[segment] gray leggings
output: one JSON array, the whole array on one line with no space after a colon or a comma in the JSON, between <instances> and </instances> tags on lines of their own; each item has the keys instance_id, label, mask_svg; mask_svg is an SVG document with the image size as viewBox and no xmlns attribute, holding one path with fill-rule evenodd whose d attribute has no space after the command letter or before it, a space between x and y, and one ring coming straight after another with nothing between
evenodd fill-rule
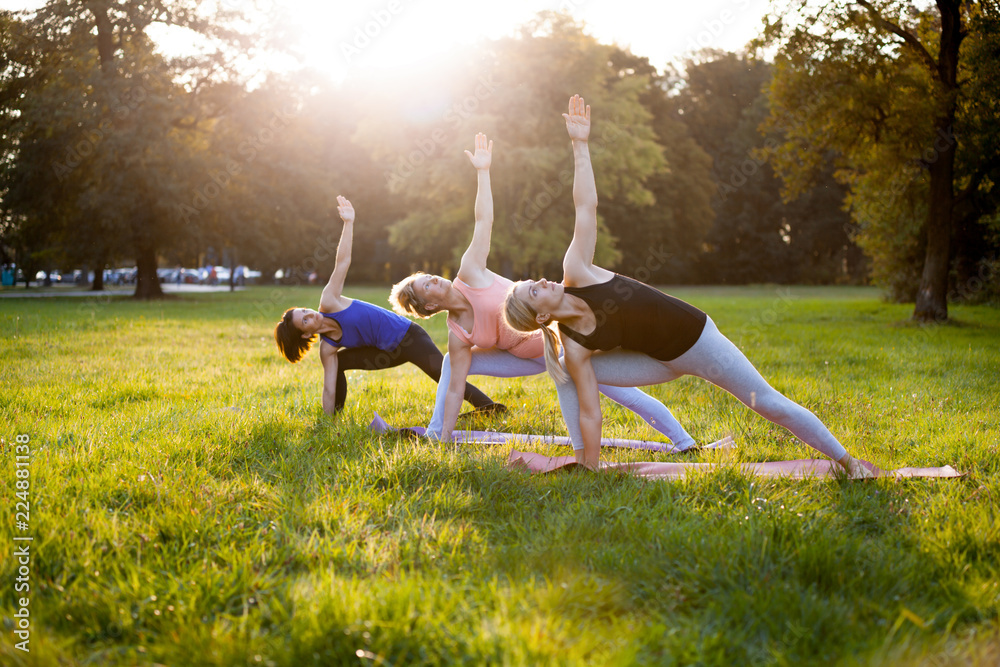
<instances>
[{"instance_id":1,"label":"gray leggings","mask_svg":"<svg viewBox=\"0 0 1000 667\"><path fill-rule=\"evenodd\" d=\"M677 451L681 451L695 444L694 440L677 421L663 403L643 392L632 383L624 382L617 386L606 386L601 370L595 365L600 392L622 406L636 413L655 429L670 439ZM495 377L522 377L540 374L546 371L544 357L522 359L502 350L473 348L469 375L483 375ZM579 424L580 411L575 385L570 381L563 385L557 385L559 403L568 432L575 449L583 449L583 442ZM426 431L429 436L440 438L443 423L444 403L451 376L450 355L445 355L437 391L434 413ZM621 379L613 365L609 365L616 379Z\"/></svg>"},{"instance_id":2,"label":"gray leggings","mask_svg":"<svg viewBox=\"0 0 1000 667\"><path fill-rule=\"evenodd\" d=\"M847 452L843 446L813 413L789 399L770 386L740 350L719 331L713 320L709 318L698 341L688 351L670 362L659 361L641 353L617 350L604 353L595 353L592 357L594 368L602 383L620 386L642 386L665 383L686 375L693 375L707 380L727 391L763 417L786 428L805 443L838 462Z\"/></svg>"}]
</instances>

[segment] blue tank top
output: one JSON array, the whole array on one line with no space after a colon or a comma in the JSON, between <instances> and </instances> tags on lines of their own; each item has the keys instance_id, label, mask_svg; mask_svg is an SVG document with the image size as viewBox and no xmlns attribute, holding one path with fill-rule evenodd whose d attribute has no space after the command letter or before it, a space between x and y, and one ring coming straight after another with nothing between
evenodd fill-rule
<instances>
[{"instance_id":1,"label":"blue tank top","mask_svg":"<svg viewBox=\"0 0 1000 667\"><path fill-rule=\"evenodd\" d=\"M338 342L324 335L320 335L324 341L336 347L352 348L369 346L386 351L395 349L400 343L411 325L410 321L390 311L366 302L354 299L346 309L333 313L320 313L325 317L335 320L341 326L342 336Z\"/></svg>"}]
</instances>

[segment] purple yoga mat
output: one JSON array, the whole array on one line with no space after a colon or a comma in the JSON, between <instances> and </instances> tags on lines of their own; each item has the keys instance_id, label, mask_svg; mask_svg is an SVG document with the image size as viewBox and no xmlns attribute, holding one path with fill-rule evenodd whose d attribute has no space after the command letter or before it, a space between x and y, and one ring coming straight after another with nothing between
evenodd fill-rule
<instances>
[{"instance_id":1,"label":"purple yoga mat","mask_svg":"<svg viewBox=\"0 0 1000 667\"><path fill-rule=\"evenodd\" d=\"M532 444L540 444L572 446L570 438L565 436L557 436L507 433L503 432L455 430L452 434L454 442L488 444L505 444L513 442L524 442ZM602 446L645 450L659 452L672 453L672 445L664 442L610 438L602 438ZM377 433L394 432L398 430L391 426L376 413L368 429ZM730 449L736 447L732 437L728 436L721 440L701 446L702 449ZM413 427L407 429L423 437L426 431L425 427Z\"/></svg>"},{"instance_id":2,"label":"purple yoga mat","mask_svg":"<svg viewBox=\"0 0 1000 667\"><path fill-rule=\"evenodd\" d=\"M840 466L830 459L804 459L796 460L736 464L736 468L760 477L817 478L828 478L839 474ZM688 472L703 471L729 467L733 464L658 462L634 462L630 463L600 462L601 471L622 471L636 476L653 479L682 479ZM537 453L512 450L507 465L508 469L525 471L533 473L549 473L561 470L568 470L578 466L573 456L553 457ZM895 470L882 470L867 461L859 461L878 477L911 478L919 477L936 478L956 478L964 476L950 466L923 468L906 467Z\"/></svg>"}]
</instances>

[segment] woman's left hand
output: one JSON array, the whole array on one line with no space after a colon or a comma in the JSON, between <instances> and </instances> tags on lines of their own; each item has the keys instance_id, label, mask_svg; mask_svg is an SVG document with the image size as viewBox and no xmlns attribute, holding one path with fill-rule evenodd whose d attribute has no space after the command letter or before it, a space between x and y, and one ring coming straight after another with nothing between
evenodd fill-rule
<instances>
[{"instance_id":1,"label":"woman's left hand","mask_svg":"<svg viewBox=\"0 0 1000 667\"><path fill-rule=\"evenodd\" d=\"M847 454L848 461L843 465L850 479L870 479L875 477L872 471L856 459Z\"/></svg>"},{"instance_id":2,"label":"woman's left hand","mask_svg":"<svg viewBox=\"0 0 1000 667\"><path fill-rule=\"evenodd\" d=\"M487 136L482 133L478 133L475 138L475 154L467 150L464 152L474 167L478 170L487 170L491 167L492 150L493 140L487 141Z\"/></svg>"},{"instance_id":3,"label":"woman's left hand","mask_svg":"<svg viewBox=\"0 0 1000 667\"><path fill-rule=\"evenodd\" d=\"M578 95L574 95L569 101L568 106L568 113L562 114L566 122L567 130L571 140L588 142L591 127L590 108L585 102L583 98Z\"/></svg>"},{"instance_id":4,"label":"woman's left hand","mask_svg":"<svg viewBox=\"0 0 1000 667\"><path fill-rule=\"evenodd\" d=\"M338 212L345 224L353 223L355 216L355 211L350 201L345 197L338 195L337 199L338 205Z\"/></svg>"}]
</instances>

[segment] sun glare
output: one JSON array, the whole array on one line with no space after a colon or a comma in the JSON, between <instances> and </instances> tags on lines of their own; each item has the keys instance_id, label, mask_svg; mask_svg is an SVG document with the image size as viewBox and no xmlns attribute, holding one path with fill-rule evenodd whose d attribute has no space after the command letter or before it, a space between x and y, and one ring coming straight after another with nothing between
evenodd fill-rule
<instances>
[{"instance_id":1,"label":"sun glare","mask_svg":"<svg viewBox=\"0 0 1000 667\"><path fill-rule=\"evenodd\" d=\"M645 0L508 0L502 3L481 3L464 0L206 0L201 8L210 16L216 7L228 12L238 28L260 35L260 44L245 55L251 71L284 71L305 66L337 81L405 79L408 73L430 71L437 60L456 56L456 47L509 35L544 10L563 10L586 24L588 32L602 41L628 47L658 68L700 49L713 48L737 50L758 33L769 0L705 0L697 4L651 3ZM179 29L155 27L149 31L167 56L200 51L205 45L199 38ZM0 8L37 9L45 0L0 0ZM298 57L276 55L268 47L278 45Z\"/></svg>"},{"instance_id":2,"label":"sun glare","mask_svg":"<svg viewBox=\"0 0 1000 667\"><path fill-rule=\"evenodd\" d=\"M391 73L402 73L413 67L422 68L460 44L469 44L484 38L497 37L516 27L517 21L507 16L509 10L485 10L470 3L449 4L446 11L439 11L416 0L379 0L355 3L330 3L323 0L299 0L282 3L279 8L291 25L295 25L300 41L298 46L312 66L327 73L337 81L366 71L379 77ZM493 15L484 17L484 11Z\"/></svg>"},{"instance_id":3,"label":"sun glare","mask_svg":"<svg viewBox=\"0 0 1000 667\"><path fill-rule=\"evenodd\" d=\"M224 3L258 7L270 3L272 15L289 26L289 36L308 64L338 81L369 74L382 79L388 72L403 75L414 67L426 71L427 63L453 51L455 47L511 34L544 10L564 10L585 23L588 31L602 41L632 47L638 55L648 56L652 64L660 69L685 54L708 48L740 49L758 30L769 0L711 0L692 6L678 6L673 3L650 3L639 0L510 0L504 3L474 3L463 0L365 0L356 2L332 2L328 0L219 0Z\"/></svg>"}]
</instances>

